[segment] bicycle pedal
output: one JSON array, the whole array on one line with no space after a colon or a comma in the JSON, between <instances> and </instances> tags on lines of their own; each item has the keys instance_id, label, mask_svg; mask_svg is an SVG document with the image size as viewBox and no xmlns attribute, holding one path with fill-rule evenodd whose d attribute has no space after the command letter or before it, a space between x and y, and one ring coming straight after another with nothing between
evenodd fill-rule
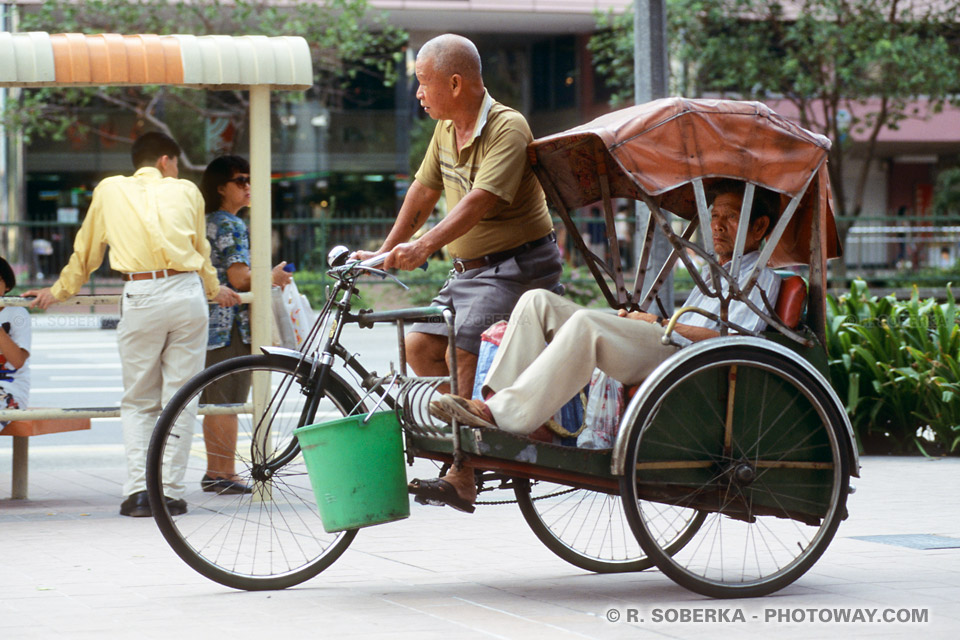
<instances>
[{"instance_id":1,"label":"bicycle pedal","mask_svg":"<svg viewBox=\"0 0 960 640\"><path fill-rule=\"evenodd\" d=\"M424 497L425 496L415 496L414 501L419 504L430 506L438 506L442 507L447 505L443 502L436 499Z\"/></svg>"}]
</instances>

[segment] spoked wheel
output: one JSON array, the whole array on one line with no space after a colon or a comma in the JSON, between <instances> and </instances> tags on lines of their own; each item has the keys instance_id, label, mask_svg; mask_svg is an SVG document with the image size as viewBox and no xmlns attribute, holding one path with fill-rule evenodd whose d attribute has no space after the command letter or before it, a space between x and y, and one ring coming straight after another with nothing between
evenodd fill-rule
<instances>
[{"instance_id":1,"label":"spoked wheel","mask_svg":"<svg viewBox=\"0 0 960 640\"><path fill-rule=\"evenodd\" d=\"M635 413L636 422L627 443L621 490L625 503L637 506L627 510L628 520L647 554L665 574L684 587L711 597L751 597L769 594L789 584L806 572L827 548L844 516L849 484L849 464L844 421L822 380L788 357L762 345L725 344L683 359L647 386ZM682 549L668 552L659 541L663 538L659 510L664 504L707 511L706 521Z\"/></svg>"},{"instance_id":2,"label":"spoked wheel","mask_svg":"<svg viewBox=\"0 0 960 640\"><path fill-rule=\"evenodd\" d=\"M325 534L307 472L293 430L300 426L360 412L358 396L341 378L330 372L323 392L313 403L304 386L310 363L297 366L297 358L272 355L250 355L227 360L201 372L176 393L163 412L154 431L148 455L147 483L155 519L166 541L185 562L206 577L230 587L249 590L282 589L311 578L334 562L353 541L357 530ZM202 482L208 468L208 453L212 456L211 465L231 461L238 482L250 488L252 493L238 493L236 489ZM235 385L251 386L244 403L224 406L214 399L218 390ZM189 512L173 517L163 505L163 494L173 497L183 494Z\"/></svg>"},{"instance_id":3,"label":"spoked wheel","mask_svg":"<svg viewBox=\"0 0 960 640\"><path fill-rule=\"evenodd\" d=\"M516 479L514 488L518 504L526 521L540 541L562 559L582 569L599 573L633 572L645 570L653 566L653 562L644 554L626 520L619 496L540 481ZM666 505L655 505L660 509L663 535L667 536L663 546L669 550L682 548L703 522L706 515L696 510Z\"/></svg>"}]
</instances>

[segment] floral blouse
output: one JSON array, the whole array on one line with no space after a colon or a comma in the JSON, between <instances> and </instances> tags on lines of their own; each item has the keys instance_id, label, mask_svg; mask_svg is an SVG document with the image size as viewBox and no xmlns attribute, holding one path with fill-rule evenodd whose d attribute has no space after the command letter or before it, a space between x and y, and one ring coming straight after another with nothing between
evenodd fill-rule
<instances>
[{"instance_id":1,"label":"floral blouse","mask_svg":"<svg viewBox=\"0 0 960 640\"><path fill-rule=\"evenodd\" d=\"M250 264L249 236L246 225L239 217L226 211L219 210L207 215L206 235L211 247L211 261L216 270L220 284L228 286L227 269L234 263ZM234 322L238 322L241 338L245 344L251 343L248 305L244 304L231 307L210 306L208 345L207 349L210 350L229 345Z\"/></svg>"}]
</instances>

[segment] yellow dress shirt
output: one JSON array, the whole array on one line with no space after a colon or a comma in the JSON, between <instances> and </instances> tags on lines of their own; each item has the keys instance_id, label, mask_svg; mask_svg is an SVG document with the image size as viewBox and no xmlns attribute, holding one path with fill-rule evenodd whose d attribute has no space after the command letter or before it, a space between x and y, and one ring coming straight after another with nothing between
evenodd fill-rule
<instances>
[{"instance_id":1,"label":"yellow dress shirt","mask_svg":"<svg viewBox=\"0 0 960 640\"><path fill-rule=\"evenodd\" d=\"M91 204L74 243L74 252L50 291L57 300L62 301L76 294L88 279L90 274L101 265L106 247L110 245L110 265L119 272L139 272L169 269L199 272L208 298L212 299L219 291L218 278L210 260L210 247L205 234L204 201L198 188L186 179L164 178L156 167L143 167L132 176L116 176L105 179L95 188Z\"/></svg>"}]
</instances>

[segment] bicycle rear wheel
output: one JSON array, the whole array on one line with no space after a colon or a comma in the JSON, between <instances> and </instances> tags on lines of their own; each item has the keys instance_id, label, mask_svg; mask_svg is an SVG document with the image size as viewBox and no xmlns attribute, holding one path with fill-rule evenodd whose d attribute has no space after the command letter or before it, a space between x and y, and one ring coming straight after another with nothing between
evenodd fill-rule
<instances>
[{"instance_id":1,"label":"bicycle rear wheel","mask_svg":"<svg viewBox=\"0 0 960 640\"><path fill-rule=\"evenodd\" d=\"M538 539L559 557L579 568L598 573L636 572L646 570L654 565L641 548L626 518L620 496L541 481L515 479L514 489L518 504L525 519ZM671 553L682 548L703 523L706 514L696 510L659 504L660 534L663 546Z\"/></svg>"},{"instance_id":2,"label":"bicycle rear wheel","mask_svg":"<svg viewBox=\"0 0 960 640\"><path fill-rule=\"evenodd\" d=\"M148 453L147 483L155 519L165 539L185 562L204 576L229 587L248 590L281 589L303 582L329 566L343 553L356 535L356 530L325 534L300 449L293 432L296 427L364 411L355 392L332 371L314 403L308 383L310 365L290 356L252 355L227 360L202 371L175 394L159 418ZM236 415L237 435L235 443L229 429L208 429L204 440L203 416L194 414L203 394L214 384L232 384L247 379L253 381L245 402L233 405L199 404L200 414ZM208 468L207 451L232 459L238 481L250 487L252 493L234 493L202 481ZM164 493L174 498L181 492L188 505L188 513L173 517L165 506ZM185 471L174 471L175 463L185 462Z\"/></svg>"},{"instance_id":3,"label":"bicycle rear wheel","mask_svg":"<svg viewBox=\"0 0 960 640\"><path fill-rule=\"evenodd\" d=\"M742 338L733 344L713 344L662 373L647 393L625 447L625 472L620 482L625 504L636 504L626 515L643 549L665 574L686 588L711 597L728 598L765 596L790 584L806 572L825 551L844 516L849 484L849 460L843 420L826 384L790 358ZM705 523L682 550L673 552L663 548L659 512L663 507L697 508L709 513Z\"/></svg>"}]
</instances>

